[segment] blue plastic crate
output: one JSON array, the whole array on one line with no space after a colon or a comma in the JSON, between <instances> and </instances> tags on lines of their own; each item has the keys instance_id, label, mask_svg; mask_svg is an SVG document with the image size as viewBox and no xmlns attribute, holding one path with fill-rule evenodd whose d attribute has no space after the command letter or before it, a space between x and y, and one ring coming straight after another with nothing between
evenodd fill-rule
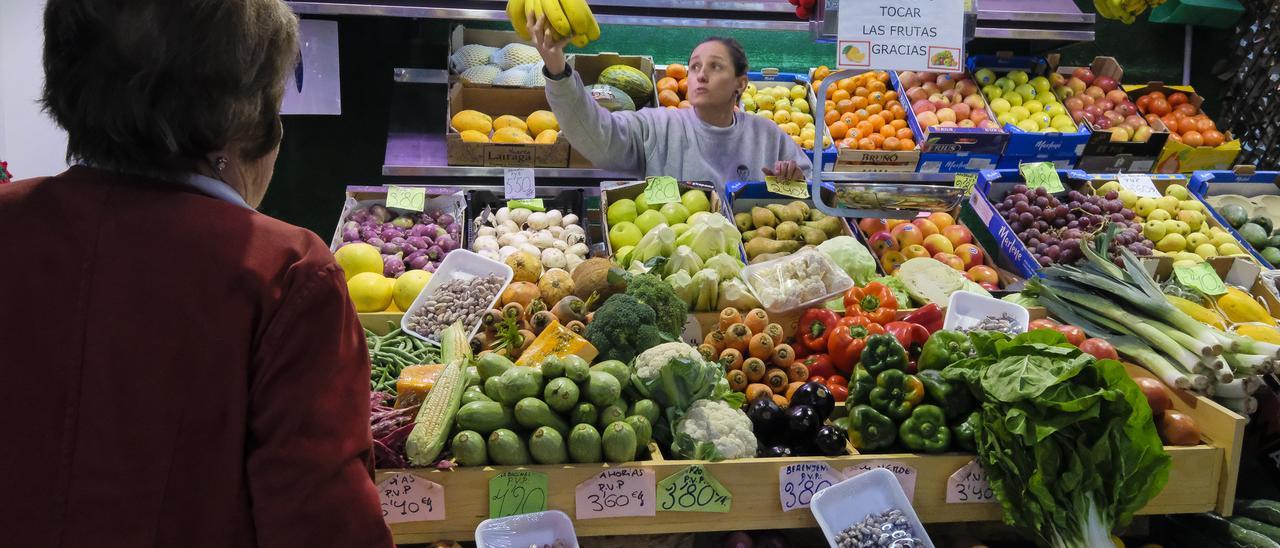
<instances>
[{"instance_id":1,"label":"blue plastic crate","mask_svg":"<svg viewBox=\"0 0 1280 548\"><path fill-rule=\"evenodd\" d=\"M1265 267L1272 269L1277 267L1264 259L1261 253L1244 239L1208 201L1209 196L1225 194L1238 194L1244 196L1273 195L1280 192L1277 188L1280 183L1280 171L1263 171L1248 175L1240 175L1232 171L1197 171L1192 174L1188 189L1205 205L1206 209L1223 227L1227 229L1242 246L1247 251Z\"/></svg>"},{"instance_id":2,"label":"blue plastic crate","mask_svg":"<svg viewBox=\"0 0 1280 548\"><path fill-rule=\"evenodd\" d=\"M1012 269L1025 278L1030 278L1042 267L1032 256L1031 252L1004 219L995 209L994 203L1002 199L1003 194L1008 191L1015 185L1026 181L1018 170L985 170L980 172L968 202L999 248L1003 265ZM1067 188L1069 180L1083 184L1089 176L1081 170L1059 170L1058 175Z\"/></svg>"},{"instance_id":3,"label":"blue plastic crate","mask_svg":"<svg viewBox=\"0 0 1280 548\"><path fill-rule=\"evenodd\" d=\"M1004 128L1009 134L1009 139L1004 151L1005 156L1024 157L1051 156L1064 159L1073 156L1078 161L1092 133L1085 127L1077 125L1078 131L1073 133L1056 133L1026 132L1011 124L1006 124ZM1043 57L1011 57L987 55L976 55L968 58L966 65L969 73L974 74L978 70L984 68L990 69L998 73L1005 73L1015 70L1023 70L1033 77L1046 75L1051 71L1048 63ZM1071 168L1076 164L1072 161Z\"/></svg>"}]
</instances>

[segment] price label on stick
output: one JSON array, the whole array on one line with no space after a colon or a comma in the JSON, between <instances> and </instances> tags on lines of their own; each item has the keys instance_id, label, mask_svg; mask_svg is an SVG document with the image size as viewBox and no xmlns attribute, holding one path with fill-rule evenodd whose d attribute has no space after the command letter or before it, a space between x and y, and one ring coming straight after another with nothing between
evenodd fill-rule
<instances>
[{"instance_id":1,"label":"price label on stick","mask_svg":"<svg viewBox=\"0 0 1280 548\"><path fill-rule=\"evenodd\" d=\"M533 199L535 191L535 181L533 168L506 168L504 171L504 192L506 200L516 200Z\"/></svg>"},{"instance_id":2,"label":"price label on stick","mask_svg":"<svg viewBox=\"0 0 1280 548\"><path fill-rule=\"evenodd\" d=\"M1179 283L1211 296L1223 295L1227 292L1227 288L1211 264L1206 262L1197 264L1193 266L1175 267L1174 274Z\"/></svg>"},{"instance_id":3,"label":"price label on stick","mask_svg":"<svg viewBox=\"0 0 1280 548\"><path fill-rule=\"evenodd\" d=\"M909 501L914 501L914 493L917 475L917 471L912 467L899 462L887 461L870 461L845 468L840 473L846 478L852 478L872 470L882 468L886 469L893 473L906 495Z\"/></svg>"},{"instance_id":4,"label":"price label on stick","mask_svg":"<svg viewBox=\"0 0 1280 548\"><path fill-rule=\"evenodd\" d=\"M956 173L954 177L954 187L959 188L964 190L965 195L967 195L971 192L977 181L977 174L973 173Z\"/></svg>"},{"instance_id":5,"label":"price label on stick","mask_svg":"<svg viewBox=\"0 0 1280 548\"><path fill-rule=\"evenodd\" d=\"M1055 165L1050 162L1038 162L1034 163L1024 163L1019 165L1019 170L1023 177L1026 185L1029 189L1044 188L1050 193L1056 193L1065 190L1057 172Z\"/></svg>"},{"instance_id":6,"label":"price label on stick","mask_svg":"<svg viewBox=\"0 0 1280 548\"><path fill-rule=\"evenodd\" d=\"M1161 194L1150 177L1146 175L1121 174L1116 178L1122 188L1132 191L1139 197L1147 197L1160 198Z\"/></svg>"},{"instance_id":7,"label":"price label on stick","mask_svg":"<svg viewBox=\"0 0 1280 548\"><path fill-rule=\"evenodd\" d=\"M798 181L782 180L772 176L766 176L765 180L767 191L777 194L803 199L810 197L808 183L805 181Z\"/></svg>"},{"instance_id":8,"label":"price label on stick","mask_svg":"<svg viewBox=\"0 0 1280 548\"><path fill-rule=\"evenodd\" d=\"M377 487L379 494L384 521L388 524L408 522L437 521L446 519L445 508L444 488L440 485L410 473L395 473L378 483Z\"/></svg>"},{"instance_id":9,"label":"price label on stick","mask_svg":"<svg viewBox=\"0 0 1280 548\"><path fill-rule=\"evenodd\" d=\"M680 201L680 195L678 183L674 177L664 176L646 178L646 187L644 191L644 196L648 204L653 205L657 205L676 202Z\"/></svg>"},{"instance_id":10,"label":"price label on stick","mask_svg":"<svg viewBox=\"0 0 1280 548\"><path fill-rule=\"evenodd\" d=\"M996 501L993 491L987 481L985 472L976 460L972 460L967 464L949 477L946 488L946 503L992 503Z\"/></svg>"},{"instance_id":11,"label":"price label on stick","mask_svg":"<svg viewBox=\"0 0 1280 548\"><path fill-rule=\"evenodd\" d=\"M658 482L657 506L659 510L666 512L709 512L726 513L730 511L732 500L732 493L701 465L692 465Z\"/></svg>"},{"instance_id":12,"label":"price label on stick","mask_svg":"<svg viewBox=\"0 0 1280 548\"><path fill-rule=\"evenodd\" d=\"M489 510L490 518L496 518L545 511L547 502L548 482L546 474L522 470L507 472L494 477L489 482Z\"/></svg>"},{"instance_id":13,"label":"price label on stick","mask_svg":"<svg viewBox=\"0 0 1280 548\"><path fill-rule=\"evenodd\" d=\"M781 507L785 511L809 507L813 495L823 489L845 479L827 464L822 462L807 462L789 465L779 468L779 494Z\"/></svg>"},{"instance_id":14,"label":"price label on stick","mask_svg":"<svg viewBox=\"0 0 1280 548\"><path fill-rule=\"evenodd\" d=\"M656 480L654 472L650 469L630 468L619 468L606 470L577 486L575 493L576 519L588 519L635 516L650 517L656 515Z\"/></svg>"},{"instance_id":15,"label":"price label on stick","mask_svg":"<svg viewBox=\"0 0 1280 548\"><path fill-rule=\"evenodd\" d=\"M411 187L389 186L387 194L386 203L387 207L419 212L424 211L426 198L426 189L421 187Z\"/></svg>"}]
</instances>

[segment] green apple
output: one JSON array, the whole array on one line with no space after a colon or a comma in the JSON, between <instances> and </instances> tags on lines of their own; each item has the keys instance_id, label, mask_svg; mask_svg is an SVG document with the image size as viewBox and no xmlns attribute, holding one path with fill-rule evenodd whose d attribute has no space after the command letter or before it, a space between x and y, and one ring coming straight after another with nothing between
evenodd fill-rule
<instances>
[{"instance_id":1,"label":"green apple","mask_svg":"<svg viewBox=\"0 0 1280 548\"><path fill-rule=\"evenodd\" d=\"M634 222L637 218L639 211L636 202L630 199L621 199L609 205L606 214L609 224L615 226L625 222Z\"/></svg>"},{"instance_id":2,"label":"green apple","mask_svg":"<svg viewBox=\"0 0 1280 548\"><path fill-rule=\"evenodd\" d=\"M1001 98L996 98L991 101L990 106L993 112L994 112L998 115L1008 113L1012 107L1011 103L1007 99Z\"/></svg>"},{"instance_id":3,"label":"green apple","mask_svg":"<svg viewBox=\"0 0 1280 548\"><path fill-rule=\"evenodd\" d=\"M1040 132L1041 128L1034 120L1027 119L1022 121L1018 122L1017 127L1025 132L1034 133Z\"/></svg>"},{"instance_id":4,"label":"green apple","mask_svg":"<svg viewBox=\"0 0 1280 548\"><path fill-rule=\"evenodd\" d=\"M1033 87L1028 84L1022 84L1015 87L1015 92L1020 95L1021 95L1025 102L1035 99L1038 95L1038 91Z\"/></svg>"},{"instance_id":5,"label":"green apple","mask_svg":"<svg viewBox=\"0 0 1280 548\"><path fill-rule=\"evenodd\" d=\"M998 87L1002 90L1005 95L1012 93L1015 88L1016 88L1017 84L1011 80L1007 78L1001 78L996 81L994 85Z\"/></svg>"},{"instance_id":6,"label":"green apple","mask_svg":"<svg viewBox=\"0 0 1280 548\"><path fill-rule=\"evenodd\" d=\"M1044 107L1043 103L1037 100L1031 100L1023 103L1023 108L1025 108L1030 112L1034 114L1039 113L1044 111Z\"/></svg>"},{"instance_id":7,"label":"green apple","mask_svg":"<svg viewBox=\"0 0 1280 548\"><path fill-rule=\"evenodd\" d=\"M1024 71L1020 70L1011 71L1007 76L1007 77L1017 85L1026 85L1030 78L1028 74Z\"/></svg>"},{"instance_id":8,"label":"green apple","mask_svg":"<svg viewBox=\"0 0 1280 548\"><path fill-rule=\"evenodd\" d=\"M1041 130L1048 128L1052 125L1051 119L1047 113L1041 112L1033 112L1029 118L1031 120L1035 122Z\"/></svg>"},{"instance_id":9,"label":"green apple","mask_svg":"<svg viewBox=\"0 0 1280 548\"><path fill-rule=\"evenodd\" d=\"M687 208L690 213L707 212L710 210L710 203L706 193L700 190L692 189L683 193L681 197L681 203Z\"/></svg>"},{"instance_id":10,"label":"green apple","mask_svg":"<svg viewBox=\"0 0 1280 548\"><path fill-rule=\"evenodd\" d=\"M1009 113L1013 115L1016 120L1020 121L1028 119L1030 117L1031 113L1026 107L1022 106L1015 106L1010 109Z\"/></svg>"},{"instance_id":11,"label":"green apple","mask_svg":"<svg viewBox=\"0 0 1280 548\"><path fill-rule=\"evenodd\" d=\"M1013 114L1006 112L997 116L997 122L1002 126L1010 124L1015 125L1017 124L1019 120L1017 120Z\"/></svg>"},{"instance_id":12,"label":"green apple","mask_svg":"<svg viewBox=\"0 0 1280 548\"><path fill-rule=\"evenodd\" d=\"M658 225L667 223L667 219L663 214L656 210L651 209L640 214L635 221L635 225L639 228L641 233L647 233Z\"/></svg>"},{"instance_id":13,"label":"green apple","mask_svg":"<svg viewBox=\"0 0 1280 548\"><path fill-rule=\"evenodd\" d=\"M1018 106L1022 105L1024 101L1024 97L1018 93L1010 92L1001 97L1005 99L1013 106Z\"/></svg>"},{"instance_id":14,"label":"green apple","mask_svg":"<svg viewBox=\"0 0 1280 548\"><path fill-rule=\"evenodd\" d=\"M609 235L610 245L615 249L620 249L629 246L634 246L640 241L644 233L635 223L624 221L610 227Z\"/></svg>"},{"instance_id":15,"label":"green apple","mask_svg":"<svg viewBox=\"0 0 1280 548\"><path fill-rule=\"evenodd\" d=\"M687 220L690 214L690 210L680 202L670 202L662 205L659 211L665 217L667 225L673 225L683 223Z\"/></svg>"},{"instance_id":16,"label":"green apple","mask_svg":"<svg viewBox=\"0 0 1280 548\"><path fill-rule=\"evenodd\" d=\"M1060 103L1055 102L1045 105L1044 111L1052 116L1066 116L1068 113L1064 105ZM1070 117L1066 118L1071 121Z\"/></svg>"},{"instance_id":17,"label":"green apple","mask_svg":"<svg viewBox=\"0 0 1280 548\"><path fill-rule=\"evenodd\" d=\"M1048 79L1042 76L1037 76L1029 81L1029 84L1042 94L1048 94L1051 90L1052 86Z\"/></svg>"},{"instance_id":18,"label":"green apple","mask_svg":"<svg viewBox=\"0 0 1280 548\"><path fill-rule=\"evenodd\" d=\"M1000 88L994 85L987 85L982 88L982 91L990 101L999 98L1003 95L1003 89Z\"/></svg>"},{"instance_id":19,"label":"green apple","mask_svg":"<svg viewBox=\"0 0 1280 548\"><path fill-rule=\"evenodd\" d=\"M974 75L975 80L980 84L985 86L993 83L997 78L995 72L988 68L983 68L975 72Z\"/></svg>"}]
</instances>

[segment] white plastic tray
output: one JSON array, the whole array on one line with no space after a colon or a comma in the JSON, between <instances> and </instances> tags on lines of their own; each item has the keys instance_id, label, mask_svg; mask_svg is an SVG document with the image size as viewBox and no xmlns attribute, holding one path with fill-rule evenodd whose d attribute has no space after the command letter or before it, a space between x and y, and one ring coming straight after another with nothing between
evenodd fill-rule
<instances>
[{"instance_id":1,"label":"white plastic tray","mask_svg":"<svg viewBox=\"0 0 1280 548\"><path fill-rule=\"evenodd\" d=\"M475 539L478 548L525 548L552 544L557 540L563 540L569 548L578 548L575 530L569 517L561 511L553 510L486 520L476 528Z\"/></svg>"},{"instance_id":2,"label":"white plastic tray","mask_svg":"<svg viewBox=\"0 0 1280 548\"><path fill-rule=\"evenodd\" d=\"M921 540L926 548L934 548L932 542L896 478L888 469L874 469L821 490L812 496L810 508L830 545L836 546L836 537L847 528L860 522L869 515L884 512L895 508L901 510L910 522L915 538Z\"/></svg>"},{"instance_id":3,"label":"white plastic tray","mask_svg":"<svg viewBox=\"0 0 1280 548\"><path fill-rule=\"evenodd\" d=\"M425 336L411 329L409 322L417 313L427 298L435 293L440 285L448 281L459 279L468 280L493 274L497 275L503 280L502 285L490 301L486 303L485 309L491 309L498 300L502 290L513 278L513 270L503 263L491 260L460 247L447 254L431 278L401 319L401 327L404 332L421 339L435 342L439 342L439 333ZM468 341L478 331L481 322L478 318L468 331Z\"/></svg>"},{"instance_id":4,"label":"white plastic tray","mask_svg":"<svg viewBox=\"0 0 1280 548\"><path fill-rule=\"evenodd\" d=\"M976 325L988 316L999 316L1007 313L1013 317L1013 323L1018 333L1027 332L1030 320L1028 310L1020 305L966 291L957 291L950 296L944 323L944 329L953 330L966 330Z\"/></svg>"},{"instance_id":5,"label":"white plastic tray","mask_svg":"<svg viewBox=\"0 0 1280 548\"><path fill-rule=\"evenodd\" d=\"M813 249L808 249L765 262L749 265L742 270L740 276L754 296L759 300L767 311L772 314L781 314L821 304L835 296L843 293L854 285L853 280L833 261L823 253ZM807 254L811 254L819 258L832 273L835 278L835 282L822 297L808 300L795 306L784 307L776 306L764 306L764 300L760 298L760 292L756 285L756 278L761 275L762 271L771 270L787 262L799 260Z\"/></svg>"}]
</instances>

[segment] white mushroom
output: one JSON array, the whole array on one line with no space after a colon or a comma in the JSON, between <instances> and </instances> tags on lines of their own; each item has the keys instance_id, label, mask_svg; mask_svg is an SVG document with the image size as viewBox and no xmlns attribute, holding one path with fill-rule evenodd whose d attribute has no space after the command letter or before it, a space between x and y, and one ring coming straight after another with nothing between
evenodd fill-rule
<instances>
[{"instance_id":1,"label":"white mushroom","mask_svg":"<svg viewBox=\"0 0 1280 548\"><path fill-rule=\"evenodd\" d=\"M473 245L473 250L477 252L489 251L496 252L500 249L500 241L492 236L478 236Z\"/></svg>"},{"instance_id":2,"label":"white mushroom","mask_svg":"<svg viewBox=\"0 0 1280 548\"><path fill-rule=\"evenodd\" d=\"M580 242L572 245L568 248L567 253L573 255L585 258L589 253L589 248L584 242Z\"/></svg>"},{"instance_id":3,"label":"white mushroom","mask_svg":"<svg viewBox=\"0 0 1280 548\"><path fill-rule=\"evenodd\" d=\"M503 247L498 251L499 260L505 261L505 259L516 252L520 251L518 247L512 246L506 246L508 247Z\"/></svg>"},{"instance_id":4,"label":"white mushroom","mask_svg":"<svg viewBox=\"0 0 1280 548\"><path fill-rule=\"evenodd\" d=\"M543 249L541 256L541 260L543 267L548 269L553 268L565 268L567 265L567 260L565 254L560 250L553 248Z\"/></svg>"},{"instance_id":5,"label":"white mushroom","mask_svg":"<svg viewBox=\"0 0 1280 548\"><path fill-rule=\"evenodd\" d=\"M511 210L510 219L522 227L533 212L531 210L524 208L516 208Z\"/></svg>"},{"instance_id":6,"label":"white mushroom","mask_svg":"<svg viewBox=\"0 0 1280 548\"><path fill-rule=\"evenodd\" d=\"M555 239L553 243L552 247L562 251L566 251L570 246L564 241L559 239Z\"/></svg>"},{"instance_id":7,"label":"white mushroom","mask_svg":"<svg viewBox=\"0 0 1280 548\"><path fill-rule=\"evenodd\" d=\"M496 238L497 233L496 228L489 226L484 226L479 228L478 236L495 236Z\"/></svg>"},{"instance_id":8,"label":"white mushroom","mask_svg":"<svg viewBox=\"0 0 1280 548\"><path fill-rule=\"evenodd\" d=\"M546 230L554 237L558 239L562 238L565 230L562 226L553 225Z\"/></svg>"},{"instance_id":9,"label":"white mushroom","mask_svg":"<svg viewBox=\"0 0 1280 548\"><path fill-rule=\"evenodd\" d=\"M572 273L577 266L585 261L585 259L577 255L573 254L565 254L566 263L565 270Z\"/></svg>"},{"instance_id":10,"label":"white mushroom","mask_svg":"<svg viewBox=\"0 0 1280 548\"><path fill-rule=\"evenodd\" d=\"M538 230L546 228L549 225L548 221L548 217L546 213L539 212L531 213L526 220L525 225L531 230Z\"/></svg>"},{"instance_id":11,"label":"white mushroom","mask_svg":"<svg viewBox=\"0 0 1280 548\"><path fill-rule=\"evenodd\" d=\"M502 236L498 239L498 243L503 246L516 246L520 244L528 242L529 236L527 232L521 231L519 232L509 233Z\"/></svg>"},{"instance_id":12,"label":"white mushroom","mask_svg":"<svg viewBox=\"0 0 1280 548\"><path fill-rule=\"evenodd\" d=\"M493 219L493 225L500 225L512 219L511 218L510 210L507 207L503 207L498 210Z\"/></svg>"},{"instance_id":13,"label":"white mushroom","mask_svg":"<svg viewBox=\"0 0 1280 548\"><path fill-rule=\"evenodd\" d=\"M561 211L553 209L546 212L548 225L554 227L561 226L563 215Z\"/></svg>"},{"instance_id":14,"label":"white mushroom","mask_svg":"<svg viewBox=\"0 0 1280 548\"><path fill-rule=\"evenodd\" d=\"M570 213L563 216L561 221L561 225L566 227L571 226L576 226L580 218L575 214Z\"/></svg>"},{"instance_id":15,"label":"white mushroom","mask_svg":"<svg viewBox=\"0 0 1280 548\"><path fill-rule=\"evenodd\" d=\"M520 251L524 251L532 255L537 256L541 255L541 250L533 244L529 243L525 243L514 247Z\"/></svg>"},{"instance_id":16,"label":"white mushroom","mask_svg":"<svg viewBox=\"0 0 1280 548\"><path fill-rule=\"evenodd\" d=\"M530 240L531 243L541 249L545 249L553 247L554 243L558 240L551 235L550 232L544 230L536 233Z\"/></svg>"}]
</instances>

